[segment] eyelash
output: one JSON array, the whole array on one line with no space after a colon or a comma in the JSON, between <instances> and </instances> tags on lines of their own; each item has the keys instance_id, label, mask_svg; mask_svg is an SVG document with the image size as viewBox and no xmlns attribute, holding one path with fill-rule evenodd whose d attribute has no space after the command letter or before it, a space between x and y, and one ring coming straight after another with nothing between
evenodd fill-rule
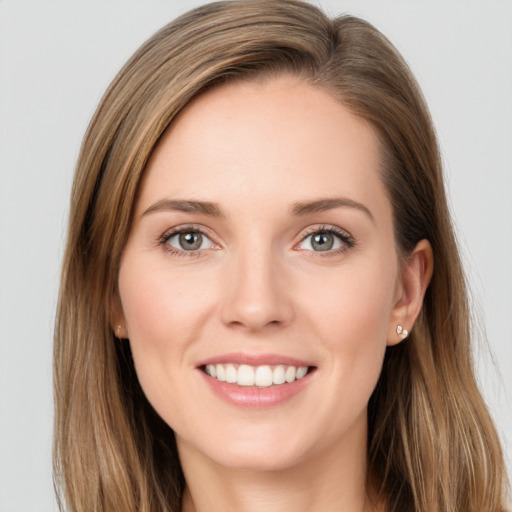
<instances>
[{"instance_id":1,"label":"eyelash","mask_svg":"<svg viewBox=\"0 0 512 512\"><path fill-rule=\"evenodd\" d=\"M327 257L344 253L355 246L356 242L352 236L342 229L331 226L317 226L307 231L301 239L298 245L302 244L309 237L316 234L332 234L341 241L342 247L333 250L321 251L307 251L314 257ZM179 257L183 257L196 258L202 256L202 250L189 250L191 251L177 249L173 247L168 243L170 239L177 235L185 233L197 233L211 240L210 236L200 227L192 225L188 225L172 229L166 232L159 238L158 243L168 254Z\"/></svg>"}]
</instances>

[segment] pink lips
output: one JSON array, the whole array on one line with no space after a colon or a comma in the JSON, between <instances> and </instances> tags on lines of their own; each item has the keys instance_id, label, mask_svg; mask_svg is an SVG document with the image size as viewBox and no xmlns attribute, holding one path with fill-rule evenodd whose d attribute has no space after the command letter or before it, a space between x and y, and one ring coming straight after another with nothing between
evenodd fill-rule
<instances>
[{"instance_id":1,"label":"pink lips","mask_svg":"<svg viewBox=\"0 0 512 512\"><path fill-rule=\"evenodd\" d=\"M232 353L214 357L202 361L196 366L208 387L219 397L234 406L252 409L262 409L277 406L292 398L306 388L310 382L314 372L310 372L304 377L293 382L270 386L264 388L252 387L246 387L235 384L220 381L206 374L204 370L205 365L226 364L258 366L267 365L272 366L279 365L301 367L311 367L312 365L305 361L274 354L263 354L253 355L237 353Z\"/></svg>"},{"instance_id":2,"label":"pink lips","mask_svg":"<svg viewBox=\"0 0 512 512\"><path fill-rule=\"evenodd\" d=\"M266 365L290 365L298 367L305 366L312 366L311 363L301 360L285 356L274 354L254 354L230 353L217 356L204 360L198 363L197 367L201 367L210 364L225 364L229 363L238 364L245 364L253 366Z\"/></svg>"}]
</instances>

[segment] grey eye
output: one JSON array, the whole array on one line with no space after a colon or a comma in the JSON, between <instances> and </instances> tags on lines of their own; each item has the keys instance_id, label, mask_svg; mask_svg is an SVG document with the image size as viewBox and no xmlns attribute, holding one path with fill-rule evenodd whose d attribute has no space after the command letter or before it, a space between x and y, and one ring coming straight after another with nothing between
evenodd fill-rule
<instances>
[{"instance_id":1,"label":"grey eye","mask_svg":"<svg viewBox=\"0 0 512 512\"><path fill-rule=\"evenodd\" d=\"M341 238L341 237L333 233L326 231L318 231L304 238L300 245L300 249L318 252L324 252L340 248L345 242Z\"/></svg>"},{"instance_id":2,"label":"grey eye","mask_svg":"<svg viewBox=\"0 0 512 512\"><path fill-rule=\"evenodd\" d=\"M195 250L199 249L202 243L202 235L199 233L183 233L179 235L179 244L183 250Z\"/></svg>"},{"instance_id":3,"label":"grey eye","mask_svg":"<svg viewBox=\"0 0 512 512\"><path fill-rule=\"evenodd\" d=\"M194 251L198 250L211 248L213 245L212 241L205 235L197 231L188 231L186 232L178 233L170 237L167 243L174 248L186 251Z\"/></svg>"},{"instance_id":4,"label":"grey eye","mask_svg":"<svg viewBox=\"0 0 512 512\"><path fill-rule=\"evenodd\" d=\"M334 242L334 235L331 233L318 233L311 236L311 247L316 251L326 251L332 249Z\"/></svg>"}]
</instances>

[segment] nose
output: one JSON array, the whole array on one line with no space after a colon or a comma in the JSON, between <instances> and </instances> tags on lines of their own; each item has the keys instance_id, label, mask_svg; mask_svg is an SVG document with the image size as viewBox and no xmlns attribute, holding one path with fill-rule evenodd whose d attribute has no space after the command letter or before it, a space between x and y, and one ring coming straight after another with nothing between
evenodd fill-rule
<instances>
[{"instance_id":1,"label":"nose","mask_svg":"<svg viewBox=\"0 0 512 512\"><path fill-rule=\"evenodd\" d=\"M293 317L293 307L289 293L290 289L287 280L287 273L277 257L273 257L272 252L268 250L247 250L233 257L226 268L225 293L220 312L223 323L232 327L236 327L254 332L264 329L281 327L290 323Z\"/></svg>"}]
</instances>

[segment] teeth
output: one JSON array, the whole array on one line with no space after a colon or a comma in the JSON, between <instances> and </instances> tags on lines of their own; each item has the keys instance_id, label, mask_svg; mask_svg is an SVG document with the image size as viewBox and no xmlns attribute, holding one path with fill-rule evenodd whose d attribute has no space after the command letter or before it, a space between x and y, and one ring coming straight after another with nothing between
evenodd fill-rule
<instances>
[{"instance_id":1,"label":"teeth","mask_svg":"<svg viewBox=\"0 0 512 512\"><path fill-rule=\"evenodd\" d=\"M307 367L298 367L296 373L296 379L300 379L304 377L307 373L308 369Z\"/></svg>"},{"instance_id":2,"label":"teeth","mask_svg":"<svg viewBox=\"0 0 512 512\"><path fill-rule=\"evenodd\" d=\"M272 367L268 365L263 365L255 367L243 364L238 366L234 364L218 364L214 365L205 365L205 372L210 376L217 379L217 380L248 387L256 386L261 388L293 382L304 377L308 372L308 366L299 367L279 365Z\"/></svg>"},{"instance_id":3,"label":"teeth","mask_svg":"<svg viewBox=\"0 0 512 512\"><path fill-rule=\"evenodd\" d=\"M294 381L295 379L296 374L296 370L295 367L291 366L287 368L285 374L285 378L286 382L290 383Z\"/></svg>"},{"instance_id":4,"label":"teeth","mask_svg":"<svg viewBox=\"0 0 512 512\"><path fill-rule=\"evenodd\" d=\"M278 367L277 365L273 372L273 383L276 384L284 384L286 381L285 375L286 375L284 366L280 365Z\"/></svg>"},{"instance_id":5,"label":"teeth","mask_svg":"<svg viewBox=\"0 0 512 512\"><path fill-rule=\"evenodd\" d=\"M254 370L251 366L245 365L241 365L238 369L237 377L237 384L241 386L254 386Z\"/></svg>"},{"instance_id":6,"label":"teeth","mask_svg":"<svg viewBox=\"0 0 512 512\"><path fill-rule=\"evenodd\" d=\"M268 366L258 366L255 372L255 385L259 387L267 387L272 385L273 381L273 374L272 369Z\"/></svg>"},{"instance_id":7,"label":"teeth","mask_svg":"<svg viewBox=\"0 0 512 512\"><path fill-rule=\"evenodd\" d=\"M225 370L226 382L230 383L234 383L237 382L237 371L233 364L230 364L226 365Z\"/></svg>"},{"instance_id":8,"label":"teeth","mask_svg":"<svg viewBox=\"0 0 512 512\"><path fill-rule=\"evenodd\" d=\"M217 381L218 380L221 381L225 381L226 379L224 366L217 364L215 368Z\"/></svg>"},{"instance_id":9,"label":"teeth","mask_svg":"<svg viewBox=\"0 0 512 512\"><path fill-rule=\"evenodd\" d=\"M206 365L205 370L207 374L213 377L216 377L217 375L216 370L216 366L214 365Z\"/></svg>"}]
</instances>

